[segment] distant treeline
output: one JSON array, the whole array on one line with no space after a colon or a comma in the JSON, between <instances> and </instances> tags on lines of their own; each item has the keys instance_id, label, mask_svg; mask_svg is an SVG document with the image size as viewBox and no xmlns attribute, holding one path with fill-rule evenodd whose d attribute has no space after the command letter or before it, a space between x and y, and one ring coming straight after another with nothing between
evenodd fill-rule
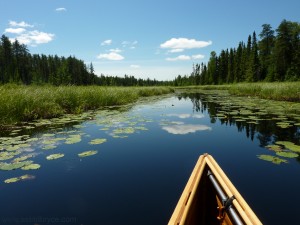
<instances>
[{"instance_id":1,"label":"distant treeline","mask_svg":"<svg viewBox=\"0 0 300 225\"><path fill-rule=\"evenodd\" d=\"M7 36L2 35L0 42L0 84L13 83L29 85L34 84L70 85L88 85L123 86L144 86L165 85L170 82L163 82L149 79L136 79L135 77L126 75L124 77L97 75L94 72L93 64L87 65L81 60L71 56L67 57L63 57L47 55L31 54L30 53L26 45L20 44L18 40L11 42Z\"/></svg>"},{"instance_id":2,"label":"distant treeline","mask_svg":"<svg viewBox=\"0 0 300 225\"><path fill-rule=\"evenodd\" d=\"M261 33L259 34L260 40L258 41L255 32L248 36L247 43L240 42L237 48L232 48L224 50L218 55L213 51L207 64L202 63L194 65L192 74L183 76L179 75L175 78L174 83L176 86L191 85L203 85L220 84L244 82L251 82L266 81L270 82L277 81L293 81L300 80L300 23L283 20L274 32L270 24L263 24Z\"/></svg>"}]
</instances>

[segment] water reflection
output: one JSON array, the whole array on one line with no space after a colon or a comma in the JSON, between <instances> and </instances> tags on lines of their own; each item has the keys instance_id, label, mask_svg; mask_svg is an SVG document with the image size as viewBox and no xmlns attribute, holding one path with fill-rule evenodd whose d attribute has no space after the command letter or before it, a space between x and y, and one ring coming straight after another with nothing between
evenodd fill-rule
<instances>
[{"instance_id":1,"label":"water reflection","mask_svg":"<svg viewBox=\"0 0 300 225\"><path fill-rule=\"evenodd\" d=\"M168 133L175 134L180 134L182 135L190 133L195 133L196 131L200 131L211 130L212 128L208 126L204 125L188 124L179 124L177 125L163 126L162 129L167 131Z\"/></svg>"},{"instance_id":2,"label":"water reflection","mask_svg":"<svg viewBox=\"0 0 300 225\"><path fill-rule=\"evenodd\" d=\"M253 141L257 138L260 147L264 147L276 144L276 142L284 141L288 141L293 143L299 147L300 141L300 128L299 119L299 115L295 114L289 114L284 111L275 111L273 114L266 111L263 104L253 104L253 101L245 107L245 103L241 104L242 101L246 102L250 100L246 98L242 99L241 97L238 98L227 95L229 94L211 93L207 94L203 93L182 93L178 95L178 100L191 100L193 107L193 111L202 113L207 112L210 118L210 122L213 124L218 122L222 125L229 126L236 126L238 132L242 132L245 133L246 137ZM290 150L284 148L284 145L281 150L284 151ZM296 160L300 161L299 155ZM295 151L299 153L300 151Z\"/></svg>"}]
</instances>

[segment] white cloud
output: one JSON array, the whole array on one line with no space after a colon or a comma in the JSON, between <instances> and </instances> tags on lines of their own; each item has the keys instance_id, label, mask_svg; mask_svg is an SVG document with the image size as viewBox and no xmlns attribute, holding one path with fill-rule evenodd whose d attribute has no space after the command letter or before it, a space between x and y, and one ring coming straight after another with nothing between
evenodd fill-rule
<instances>
[{"instance_id":1,"label":"white cloud","mask_svg":"<svg viewBox=\"0 0 300 225\"><path fill-rule=\"evenodd\" d=\"M9 24L10 26L17 27L34 27L34 26L27 23L23 21L19 23L18 23L15 21L10 21Z\"/></svg>"},{"instance_id":2,"label":"white cloud","mask_svg":"<svg viewBox=\"0 0 300 225\"><path fill-rule=\"evenodd\" d=\"M172 58L166 58L167 61L186 61L191 59L191 57L186 55L180 55L180 56Z\"/></svg>"},{"instance_id":3,"label":"white cloud","mask_svg":"<svg viewBox=\"0 0 300 225\"><path fill-rule=\"evenodd\" d=\"M182 135L190 133L196 133L194 132L199 131L212 130L212 128L208 126L204 125L188 124L184 124L182 125L177 125L167 126L163 126L162 129L167 131L168 133L175 134L180 134Z\"/></svg>"},{"instance_id":4,"label":"white cloud","mask_svg":"<svg viewBox=\"0 0 300 225\"><path fill-rule=\"evenodd\" d=\"M101 45L101 46L110 45L112 44L112 40L106 40L102 42Z\"/></svg>"},{"instance_id":5,"label":"white cloud","mask_svg":"<svg viewBox=\"0 0 300 225\"><path fill-rule=\"evenodd\" d=\"M22 28L6 28L5 31L5 33L9 33L18 34L22 33L26 31L26 29Z\"/></svg>"},{"instance_id":6,"label":"white cloud","mask_svg":"<svg viewBox=\"0 0 300 225\"><path fill-rule=\"evenodd\" d=\"M173 53L177 53L182 52L185 50L183 49L172 49L167 52Z\"/></svg>"},{"instance_id":7,"label":"white cloud","mask_svg":"<svg viewBox=\"0 0 300 225\"><path fill-rule=\"evenodd\" d=\"M138 41L132 41L134 42L128 41L124 41L120 44L122 44L122 47L125 47L123 48L128 47L131 49L135 49L136 47L134 46L138 44Z\"/></svg>"},{"instance_id":8,"label":"white cloud","mask_svg":"<svg viewBox=\"0 0 300 225\"><path fill-rule=\"evenodd\" d=\"M96 57L99 59L115 60L123 60L124 58L123 56L115 52L111 52L108 54L100 54Z\"/></svg>"},{"instance_id":9,"label":"white cloud","mask_svg":"<svg viewBox=\"0 0 300 225\"><path fill-rule=\"evenodd\" d=\"M22 34L14 38L15 39L17 39L21 44L32 45L30 46L35 46L39 44L44 44L49 42L53 40L55 35L50 33L41 32L36 30L32 31L27 31L26 33L22 33Z\"/></svg>"},{"instance_id":10,"label":"white cloud","mask_svg":"<svg viewBox=\"0 0 300 225\"><path fill-rule=\"evenodd\" d=\"M60 7L62 8L56 8L55 11L59 12L66 11L66 8Z\"/></svg>"},{"instance_id":11,"label":"white cloud","mask_svg":"<svg viewBox=\"0 0 300 225\"><path fill-rule=\"evenodd\" d=\"M32 46L37 46L38 44L42 44L47 43L53 40L55 35L51 33L48 33L36 30L31 30L28 28L33 28L34 26L27 23L23 21L18 23L19 22L13 21L9 21L9 25L10 27L5 29L5 33L9 33L17 35L14 37L10 37L10 40L13 41L17 40L22 44L24 44Z\"/></svg>"},{"instance_id":12,"label":"white cloud","mask_svg":"<svg viewBox=\"0 0 300 225\"><path fill-rule=\"evenodd\" d=\"M130 65L130 68L136 69L140 68L140 65Z\"/></svg>"},{"instance_id":13,"label":"white cloud","mask_svg":"<svg viewBox=\"0 0 300 225\"><path fill-rule=\"evenodd\" d=\"M111 52L119 53L123 51L122 50L118 48L114 49L109 49L110 53Z\"/></svg>"},{"instance_id":14,"label":"white cloud","mask_svg":"<svg viewBox=\"0 0 300 225\"><path fill-rule=\"evenodd\" d=\"M28 35L31 40L34 42L32 43L39 44L47 43L51 41L52 41L55 35L50 33L41 32L36 30L28 32L29 35Z\"/></svg>"},{"instance_id":15,"label":"white cloud","mask_svg":"<svg viewBox=\"0 0 300 225\"><path fill-rule=\"evenodd\" d=\"M186 114L168 114L165 116L173 117L177 117L182 119L191 118L203 118L204 116L205 115L200 115Z\"/></svg>"},{"instance_id":16,"label":"white cloud","mask_svg":"<svg viewBox=\"0 0 300 225\"><path fill-rule=\"evenodd\" d=\"M201 59L205 58L205 56L200 54L196 55L194 55L193 54L192 59Z\"/></svg>"},{"instance_id":17,"label":"white cloud","mask_svg":"<svg viewBox=\"0 0 300 225\"><path fill-rule=\"evenodd\" d=\"M187 49L202 48L212 44L212 41L199 41L194 39L180 38L171 38L171 39L165 42L160 45L161 48L180 49Z\"/></svg>"}]
</instances>

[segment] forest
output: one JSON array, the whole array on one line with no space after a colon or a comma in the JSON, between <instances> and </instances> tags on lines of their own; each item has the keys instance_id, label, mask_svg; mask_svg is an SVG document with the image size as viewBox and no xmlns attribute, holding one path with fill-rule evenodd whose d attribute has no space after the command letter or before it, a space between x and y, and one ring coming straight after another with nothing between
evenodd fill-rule
<instances>
[{"instance_id":1,"label":"forest","mask_svg":"<svg viewBox=\"0 0 300 225\"><path fill-rule=\"evenodd\" d=\"M259 41L255 31L248 38L247 43L240 42L237 47L224 50L223 49L219 55L214 51L211 52L209 60L207 64L202 63L193 65L193 72L189 75L178 75L174 81L174 86L199 85L208 85L225 84L245 82L261 82L259 81L272 82L277 81L281 82L286 81L300 81L300 23L283 20L275 31L270 24L262 24L262 30L259 35Z\"/></svg>"},{"instance_id":2,"label":"forest","mask_svg":"<svg viewBox=\"0 0 300 225\"><path fill-rule=\"evenodd\" d=\"M248 38L246 43L241 41L236 48L232 48L224 50L219 54L212 50L208 63L198 63L193 65L191 74L187 75L179 75L172 81L162 81L147 79L138 79L132 76L126 74L122 77L107 75L95 75L92 62L88 65L73 56L63 57L40 54L30 54L26 45L20 44L18 40L11 42L9 38L2 34L0 41L0 84L12 83L29 85L32 84L49 84L57 86L62 85L90 85L113 86L158 86L167 85L171 86L206 85L215 85L248 82L300 81L300 23L283 20L275 31L270 24L263 24L258 40L255 30Z\"/></svg>"},{"instance_id":3,"label":"forest","mask_svg":"<svg viewBox=\"0 0 300 225\"><path fill-rule=\"evenodd\" d=\"M0 42L0 84L4 84L11 83L28 85L33 84L39 85L44 84L49 84L57 86L62 85L90 85L113 86L144 86L165 85L169 83L150 79L138 79L133 76L125 75L124 77L97 75L94 72L93 64L86 65L82 60L80 60L73 56L63 57L47 55L31 54L30 53L26 45L20 44L18 40L11 42L7 36L2 35Z\"/></svg>"}]
</instances>

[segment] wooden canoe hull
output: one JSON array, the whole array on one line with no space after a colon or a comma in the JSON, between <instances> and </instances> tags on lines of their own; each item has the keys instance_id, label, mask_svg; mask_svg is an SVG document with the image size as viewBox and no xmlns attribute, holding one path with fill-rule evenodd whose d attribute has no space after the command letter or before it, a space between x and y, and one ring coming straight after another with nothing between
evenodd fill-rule
<instances>
[{"instance_id":1,"label":"wooden canoe hull","mask_svg":"<svg viewBox=\"0 0 300 225\"><path fill-rule=\"evenodd\" d=\"M235 224L229 214L224 211L224 210L220 213L223 206L222 201L218 196L216 191L213 185L208 178L207 173L210 170L219 184L225 194L229 197L234 196L235 198L232 203L232 206L243 224L252 225L258 225L262 224L249 206L211 155L205 154L200 156L183 192L173 213L168 225L182 225L205 224L228 225Z\"/></svg>"}]
</instances>

